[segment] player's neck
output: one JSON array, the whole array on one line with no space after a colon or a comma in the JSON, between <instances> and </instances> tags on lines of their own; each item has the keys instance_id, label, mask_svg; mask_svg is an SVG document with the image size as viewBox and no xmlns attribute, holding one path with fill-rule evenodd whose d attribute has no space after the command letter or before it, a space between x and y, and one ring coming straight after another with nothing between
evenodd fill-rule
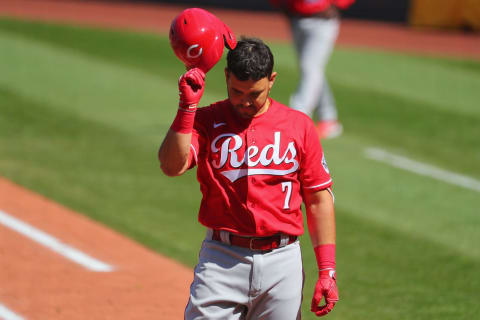
<instances>
[{"instance_id":1,"label":"player's neck","mask_svg":"<svg viewBox=\"0 0 480 320\"><path fill-rule=\"evenodd\" d=\"M257 117L263 114L268 111L269 108L271 104L271 100L268 96L266 101L260 110L256 113L254 117Z\"/></svg>"}]
</instances>

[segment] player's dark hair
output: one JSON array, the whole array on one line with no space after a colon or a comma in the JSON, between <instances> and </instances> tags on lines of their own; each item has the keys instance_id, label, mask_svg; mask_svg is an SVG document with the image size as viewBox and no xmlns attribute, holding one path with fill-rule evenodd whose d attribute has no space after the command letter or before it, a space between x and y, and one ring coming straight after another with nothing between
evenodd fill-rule
<instances>
[{"instance_id":1,"label":"player's dark hair","mask_svg":"<svg viewBox=\"0 0 480 320\"><path fill-rule=\"evenodd\" d=\"M227 55L227 71L233 73L237 79L242 81L251 80L257 81L265 77L271 78L270 77L273 71L274 59L270 48L261 40L257 38L250 38L242 37L240 41L239 40L234 50L230 50Z\"/></svg>"}]
</instances>

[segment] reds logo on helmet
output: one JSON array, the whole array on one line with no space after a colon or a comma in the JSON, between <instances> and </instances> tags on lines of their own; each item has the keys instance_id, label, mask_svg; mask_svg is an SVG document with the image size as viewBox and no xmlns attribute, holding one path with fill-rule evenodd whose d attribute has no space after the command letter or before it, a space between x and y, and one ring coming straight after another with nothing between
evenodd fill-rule
<instances>
[{"instance_id":1,"label":"reds logo on helmet","mask_svg":"<svg viewBox=\"0 0 480 320\"><path fill-rule=\"evenodd\" d=\"M197 67L206 73L221 59L225 45L229 49L234 49L236 45L236 39L230 28L214 15L206 10L198 8L190 8L183 11L172 21L169 36L171 46L176 55L185 65L189 69Z\"/></svg>"}]
</instances>

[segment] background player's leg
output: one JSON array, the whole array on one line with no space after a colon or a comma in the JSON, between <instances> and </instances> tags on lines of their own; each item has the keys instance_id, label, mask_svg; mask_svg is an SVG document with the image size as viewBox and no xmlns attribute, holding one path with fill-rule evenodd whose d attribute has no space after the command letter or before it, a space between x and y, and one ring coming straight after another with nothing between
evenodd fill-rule
<instances>
[{"instance_id":1,"label":"background player's leg","mask_svg":"<svg viewBox=\"0 0 480 320\"><path fill-rule=\"evenodd\" d=\"M320 108L323 106L320 99L324 88L328 88L325 84L325 69L335 44L336 39L338 35L339 23L339 19L302 18L304 19L291 18L291 26L299 61L300 74L300 78L298 86L290 101L291 106L296 109L305 112L311 116L315 107ZM333 99L328 100L328 96L326 96L324 102L329 102L325 108L335 109L335 104ZM324 112L318 109L319 116Z\"/></svg>"},{"instance_id":2,"label":"background player's leg","mask_svg":"<svg viewBox=\"0 0 480 320\"><path fill-rule=\"evenodd\" d=\"M318 59L311 49L314 40L310 31L312 19L306 20L305 19L291 18L290 21L293 38L297 55L299 70L299 81L296 90L290 97L290 106L295 109L303 112L311 116L313 112L320 93L317 87L321 86L321 74L317 72L312 72L313 69L317 69ZM308 61L312 61L315 65L308 65Z\"/></svg>"},{"instance_id":3,"label":"background player's leg","mask_svg":"<svg viewBox=\"0 0 480 320\"><path fill-rule=\"evenodd\" d=\"M343 128L342 124L338 120L338 115L333 94L329 86L327 79L324 79L318 106L317 109L317 116L318 122L316 126L318 135L321 139L328 138L333 138L339 136L343 132Z\"/></svg>"},{"instance_id":4,"label":"background player's leg","mask_svg":"<svg viewBox=\"0 0 480 320\"><path fill-rule=\"evenodd\" d=\"M319 106L317 110L318 114L318 119L324 121L338 120L338 114L333 94L327 80L324 75L323 86L319 100Z\"/></svg>"}]
</instances>

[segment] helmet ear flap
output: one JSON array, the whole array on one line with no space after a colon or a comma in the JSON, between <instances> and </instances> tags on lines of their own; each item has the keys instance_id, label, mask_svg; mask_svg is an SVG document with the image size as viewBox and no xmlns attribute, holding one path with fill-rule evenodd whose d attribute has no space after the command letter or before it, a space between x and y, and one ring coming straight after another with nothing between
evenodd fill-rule
<instances>
[{"instance_id":1,"label":"helmet ear flap","mask_svg":"<svg viewBox=\"0 0 480 320\"><path fill-rule=\"evenodd\" d=\"M225 47L230 50L236 49L235 48L237 44L237 41L235 36L229 27L225 24L223 24L224 28L223 36L224 40Z\"/></svg>"}]
</instances>

